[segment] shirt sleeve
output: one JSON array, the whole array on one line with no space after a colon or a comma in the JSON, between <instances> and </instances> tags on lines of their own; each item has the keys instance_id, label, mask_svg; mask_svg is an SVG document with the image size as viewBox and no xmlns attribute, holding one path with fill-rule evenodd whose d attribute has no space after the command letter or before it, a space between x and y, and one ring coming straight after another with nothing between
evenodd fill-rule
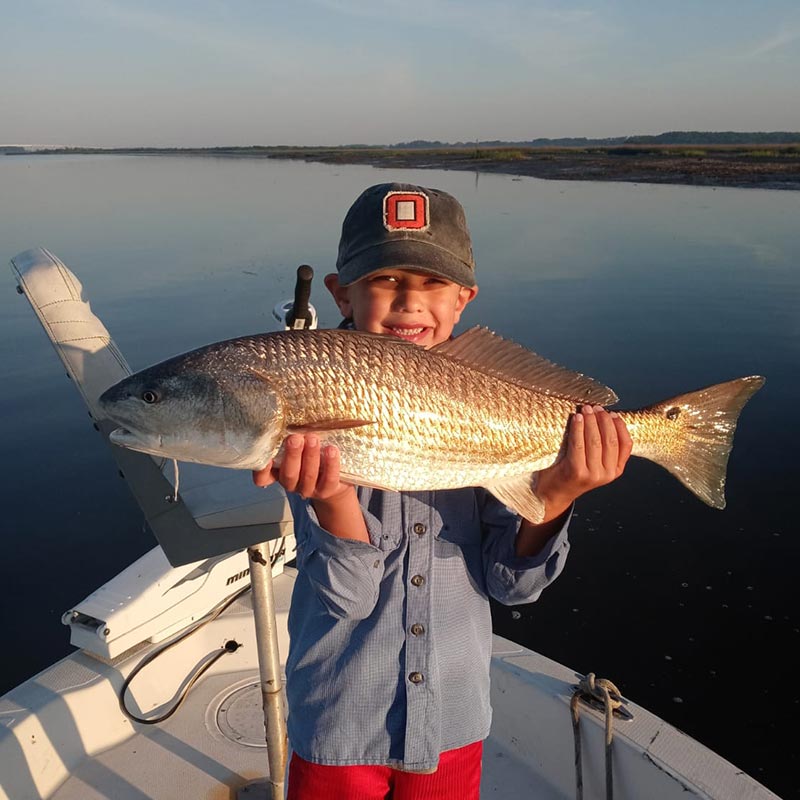
<instances>
[{"instance_id":1,"label":"shirt sleeve","mask_svg":"<svg viewBox=\"0 0 800 800\"><path fill-rule=\"evenodd\" d=\"M310 503L297 495L289 493L288 498L293 514L297 544L297 569L306 578L324 606L331 615L338 618L364 619L372 613L378 600L380 582L383 575L385 554L377 547L370 543L335 536L320 526L315 512ZM373 515L362 509L371 540L376 542L380 535L380 523Z\"/></svg>"},{"instance_id":2,"label":"shirt sleeve","mask_svg":"<svg viewBox=\"0 0 800 800\"><path fill-rule=\"evenodd\" d=\"M537 555L528 557L517 557L515 550L515 542L521 519L487 491L480 500L483 543L483 556L487 589L492 598L506 605L514 605L532 602L538 599L544 589L557 578L563 569L569 551L568 526L574 507L570 508L563 525L546 543Z\"/></svg>"}]
</instances>

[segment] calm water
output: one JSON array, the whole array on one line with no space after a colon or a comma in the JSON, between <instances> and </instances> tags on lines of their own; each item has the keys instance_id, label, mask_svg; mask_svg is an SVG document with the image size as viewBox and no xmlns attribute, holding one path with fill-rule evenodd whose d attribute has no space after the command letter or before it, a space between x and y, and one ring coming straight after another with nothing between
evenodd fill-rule
<instances>
[{"instance_id":1,"label":"calm water","mask_svg":"<svg viewBox=\"0 0 800 800\"><path fill-rule=\"evenodd\" d=\"M463 317L462 328L480 322L551 358L607 382L628 408L739 375L766 374L767 384L744 411L729 469L727 511L709 510L658 468L636 460L622 480L581 500L571 532L573 548L564 576L532 607L494 609L497 631L578 670L610 678L629 696L714 749L786 798L799 796L793 715L798 711L798 542L794 518L799 438L795 402L800 344L800 193L620 184L551 182L458 172L400 171L250 160L55 156L0 159L0 255L3 261L32 246L45 245L77 273L96 310L135 369L211 340L270 329L270 308L290 293L296 265L310 262L320 276L333 269L340 222L350 203L366 185L399 178L454 192L468 211L479 269L480 296ZM139 512L23 297L8 272L0 282L0 437L4 452L1 494L5 551L0 566L6 652L0 667L1 692L70 651L60 614L153 545ZM313 296L325 326L339 321L319 278Z\"/></svg>"}]
</instances>

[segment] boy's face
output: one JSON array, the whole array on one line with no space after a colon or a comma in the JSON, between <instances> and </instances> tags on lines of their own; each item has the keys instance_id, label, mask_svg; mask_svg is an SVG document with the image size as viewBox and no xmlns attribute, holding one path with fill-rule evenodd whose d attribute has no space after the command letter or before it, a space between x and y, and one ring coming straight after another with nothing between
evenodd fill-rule
<instances>
[{"instance_id":1,"label":"boy's face","mask_svg":"<svg viewBox=\"0 0 800 800\"><path fill-rule=\"evenodd\" d=\"M477 295L478 287L464 287L446 279L424 272L401 268L379 270L348 286L340 287L336 273L325 276L326 286L332 294L343 317L352 318L357 330L399 337L428 348L448 340L465 306Z\"/></svg>"}]
</instances>

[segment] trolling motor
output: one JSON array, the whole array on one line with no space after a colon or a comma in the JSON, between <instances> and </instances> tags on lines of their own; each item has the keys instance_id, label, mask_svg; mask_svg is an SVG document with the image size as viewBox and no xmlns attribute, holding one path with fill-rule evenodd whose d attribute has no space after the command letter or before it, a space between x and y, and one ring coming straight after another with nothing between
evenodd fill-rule
<instances>
[{"instance_id":1,"label":"trolling motor","mask_svg":"<svg viewBox=\"0 0 800 800\"><path fill-rule=\"evenodd\" d=\"M313 305L309 301L314 269L308 265L300 265L297 270L297 279L294 294L294 299L280 302L273 308L273 317L284 329L289 330L316 329L317 325L317 313Z\"/></svg>"}]
</instances>

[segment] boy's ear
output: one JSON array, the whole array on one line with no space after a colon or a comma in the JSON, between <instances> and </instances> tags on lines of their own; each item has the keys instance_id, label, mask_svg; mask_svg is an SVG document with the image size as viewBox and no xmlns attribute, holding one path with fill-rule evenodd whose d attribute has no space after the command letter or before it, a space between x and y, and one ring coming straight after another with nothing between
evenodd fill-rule
<instances>
[{"instance_id":1,"label":"boy's ear","mask_svg":"<svg viewBox=\"0 0 800 800\"><path fill-rule=\"evenodd\" d=\"M340 312L345 319L352 318L352 306L349 296L349 287L344 287L340 286L337 273L329 273L324 278L324 283L331 294Z\"/></svg>"},{"instance_id":2,"label":"boy's ear","mask_svg":"<svg viewBox=\"0 0 800 800\"><path fill-rule=\"evenodd\" d=\"M459 321L461 313L469 302L471 302L478 295L478 285L471 287L460 287L458 297L456 303L454 324Z\"/></svg>"}]
</instances>

